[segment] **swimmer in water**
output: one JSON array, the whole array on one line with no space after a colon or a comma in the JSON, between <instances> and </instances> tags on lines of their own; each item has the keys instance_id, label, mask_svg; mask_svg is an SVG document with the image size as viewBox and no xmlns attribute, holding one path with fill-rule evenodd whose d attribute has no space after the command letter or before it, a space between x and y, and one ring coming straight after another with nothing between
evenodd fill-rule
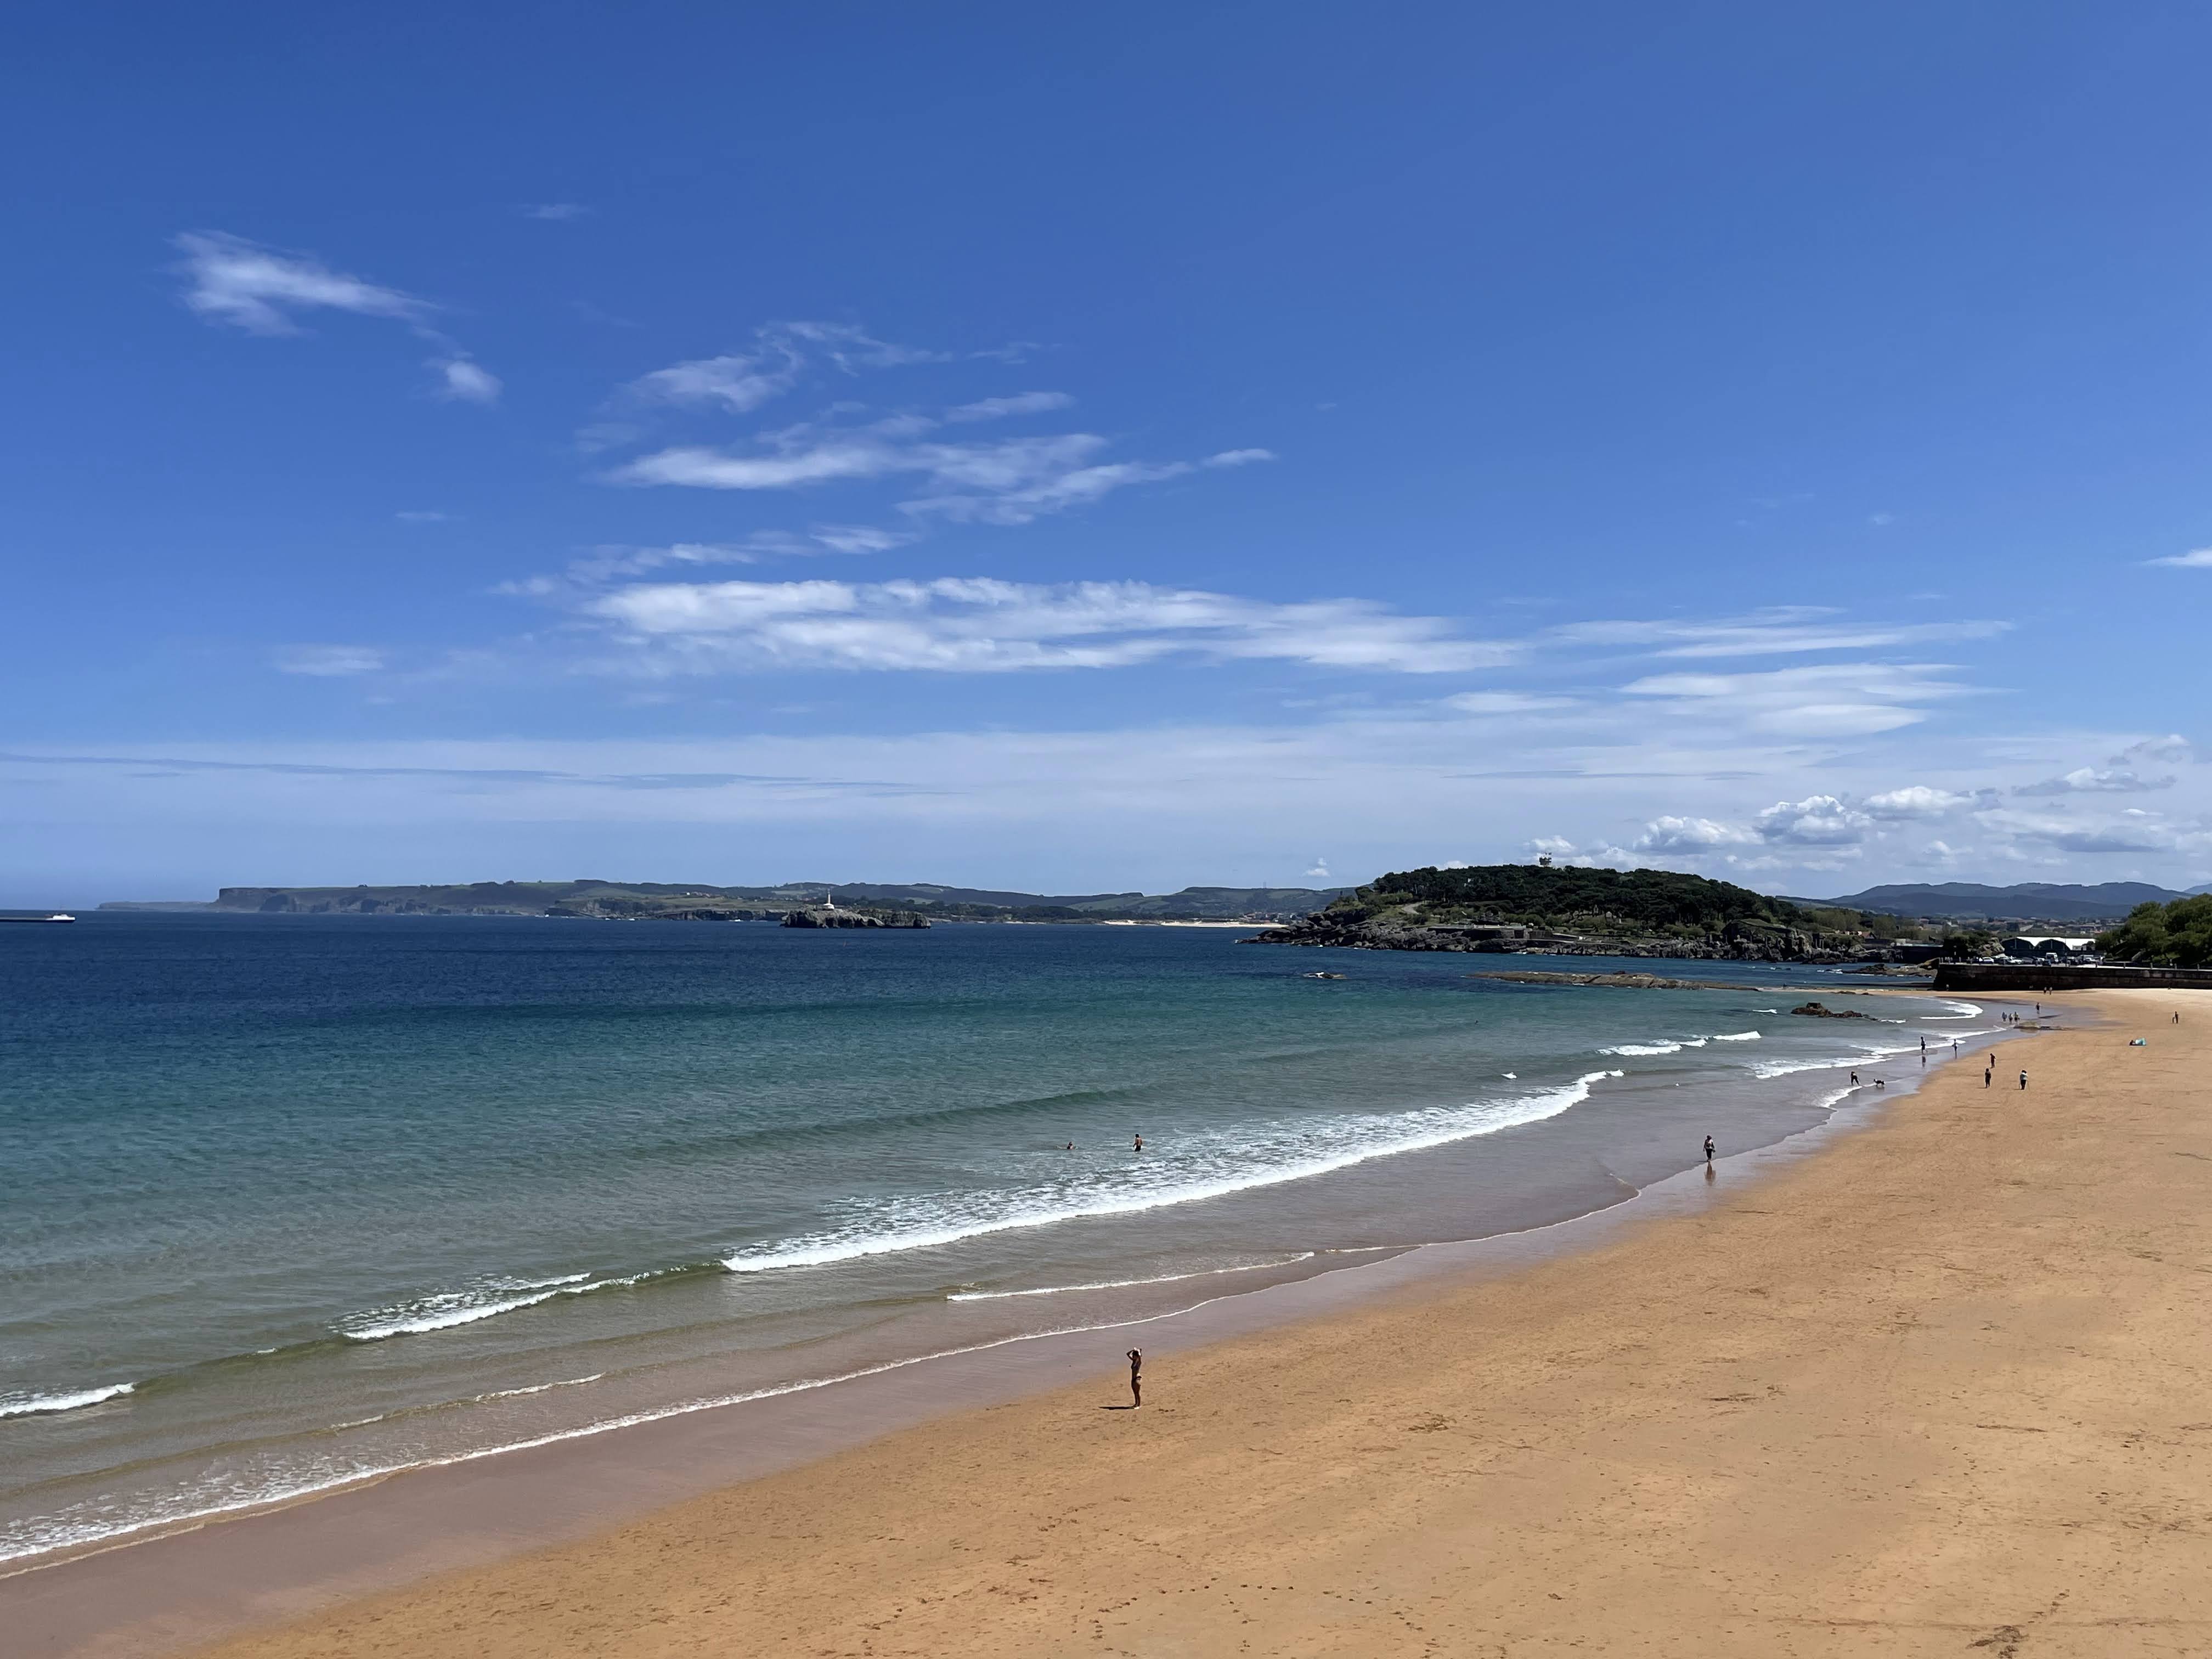
<instances>
[{"instance_id":1,"label":"swimmer in water","mask_svg":"<svg viewBox=\"0 0 2212 1659\"><path fill-rule=\"evenodd\" d=\"M1133 1136L1133 1151L1141 1153L1144 1149L1143 1138L1140 1133Z\"/></svg>"}]
</instances>

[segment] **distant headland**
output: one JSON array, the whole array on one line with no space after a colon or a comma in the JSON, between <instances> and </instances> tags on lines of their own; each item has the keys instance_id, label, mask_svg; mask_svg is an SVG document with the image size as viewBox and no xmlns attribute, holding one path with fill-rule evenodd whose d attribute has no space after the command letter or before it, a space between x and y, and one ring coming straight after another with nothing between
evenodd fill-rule
<instances>
[{"instance_id":1,"label":"distant headland","mask_svg":"<svg viewBox=\"0 0 2212 1659\"><path fill-rule=\"evenodd\" d=\"M830 926L916 926L933 921L994 922L1242 921L1260 925L1293 920L1328 904L1351 889L1190 887L1164 896L1133 891L1058 896L921 884L801 881L763 887L579 879L566 881L508 881L438 884L223 888L211 902L112 902L98 907L105 910L282 915L540 916L557 919L785 921L788 916L830 915L851 918Z\"/></svg>"}]
</instances>

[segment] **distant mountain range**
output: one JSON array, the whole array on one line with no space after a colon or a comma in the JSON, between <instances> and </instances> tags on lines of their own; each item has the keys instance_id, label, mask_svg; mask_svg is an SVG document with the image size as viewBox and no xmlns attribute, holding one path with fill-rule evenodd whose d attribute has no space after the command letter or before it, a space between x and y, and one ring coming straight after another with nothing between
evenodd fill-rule
<instances>
[{"instance_id":1,"label":"distant mountain range","mask_svg":"<svg viewBox=\"0 0 2212 1659\"><path fill-rule=\"evenodd\" d=\"M2143 883L2112 882L2096 884L2025 883L2005 886L1954 882L1941 884L1906 884L1876 886L1852 895L1822 901L1798 900L1798 903L1832 905L1910 918L1970 920L2100 921L2121 918L2138 903L2172 902L2185 894ZM2212 891L2212 883L2190 891Z\"/></svg>"},{"instance_id":2,"label":"distant mountain range","mask_svg":"<svg viewBox=\"0 0 2212 1659\"><path fill-rule=\"evenodd\" d=\"M101 909L325 915L499 915L604 918L730 919L770 916L835 899L846 907L893 908L948 920L1045 921L1288 919L1324 907L1349 889L1190 887L1165 896L1127 892L1055 896L921 884L795 882L760 888L580 879L568 882L500 882L414 885L223 888L213 902L108 902Z\"/></svg>"}]
</instances>

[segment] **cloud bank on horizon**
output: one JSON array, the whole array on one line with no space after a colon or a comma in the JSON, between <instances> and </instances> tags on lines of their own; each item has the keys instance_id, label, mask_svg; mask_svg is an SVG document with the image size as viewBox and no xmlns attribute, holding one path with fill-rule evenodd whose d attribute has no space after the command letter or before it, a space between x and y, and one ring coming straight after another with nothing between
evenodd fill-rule
<instances>
[{"instance_id":1,"label":"cloud bank on horizon","mask_svg":"<svg viewBox=\"0 0 2212 1659\"><path fill-rule=\"evenodd\" d=\"M1692 26L1668 46L1668 121L1642 76L1613 88L1586 155L1473 154L1477 125L1538 118L1554 25L1530 18L1470 71L1488 94L1341 64L1334 30L1292 9L1269 51L1334 71L1328 112L1265 79L1235 114L1154 66L1054 74L1058 46L884 21L832 74L816 23L787 19L749 44L778 73L743 112L689 100L733 24L695 19L696 66L546 22L544 106L520 83L447 97L382 45L297 62L300 89L331 103L410 88L410 145L378 149L334 113L258 161L160 112L226 70L211 46L52 88L52 112L97 107L84 165L119 205L93 235L61 191L33 191L25 230L66 256L37 300L30 370L54 395L16 445L27 614L101 618L0 665L16 897L82 897L230 881L404 879L575 870L750 880L839 873L1070 889L1360 877L1395 866L1521 858L1686 869L1800 893L1888 878L2144 878L2183 887L2212 878L2212 790L2196 647L2212 589L2192 412L2153 319L2196 303L2173 248L2123 290L2073 251L2185 224L2201 182L2173 106L2115 92L2063 149L2159 161L2119 216L1899 181L2049 161L2021 86L2068 71L2082 43L1956 36L1964 100L1854 81L1835 46L1800 73L1865 143L1846 157L1765 118L1738 40ZM1012 119L1027 76L1055 90L979 164L945 98ZM153 131L198 167L193 191L131 188ZM1237 64L1251 46L1212 20L1179 21L1193 65ZM1477 26L1439 13L1422 60ZM1856 272L1823 252L1856 212ZM2027 372L2019 337L2077 341ZM531 164L482 171L488 134ZM1542 203L1613 203L1565 223ZM1770 168L1820 187L1778 197Z\"/></svg>"}]
</instances>

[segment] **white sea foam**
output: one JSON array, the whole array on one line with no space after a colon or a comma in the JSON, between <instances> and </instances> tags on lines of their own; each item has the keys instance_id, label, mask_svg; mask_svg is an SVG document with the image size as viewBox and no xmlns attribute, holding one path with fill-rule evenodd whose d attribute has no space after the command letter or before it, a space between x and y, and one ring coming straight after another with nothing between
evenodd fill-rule
<instances>
[{"instance_id":1,"label":"white sea foam","mask_svg":"<svg viewBox=\"0 0 2212 1659\"><path fill-rule=\"evenodd\" d=\"M131 1394L136 1385L125 1383L62 1394L42 1395L22 1393L0 1395L0 1418L67 1412Z\"/></svg>"},{"instance_id":2,"label":"white sea foam","mask_svg":"<svg viewBox=\"0 0 2212 1659\"><path fill-rule=\"evenodd\" d=\"M452 1328L542 1304L556 1296L578 1294L633 1285L653 1274L643 1273L593 1281L588 1273L536 1280L491 1278L467 1289L429 1295L410 1302L357 1316L337 1327L340 1334L355 1340L368 1341Z\"/></svg>"},{"instance_id":3,"label":"white sea foam","mask_svg":"<svg viewBox=\"0 0 2212 1659\"><path fill-rule=\"evenodd\" d=\"M1747 1042L1761 1040L1763 1035L1756 1030L1730 1034L1716 1034L1711 1040L1724 1042Z\"/></svg>"},{"instance_id":4,"label":"white sea foam","mask_svg":"<svg viewBox=\"0 0 2212 1659\"><path fill-rule=\"evenodd\" d=\"M1659 1056L1679 1052L1684 1045L1676 1042L1662 1040L1656 1042L1647 1044L1623 1044L1602 1048L1597 1052L1610 1055L1630 1057Z\"/></svg>"},{"instance_id":5,"label":"white sea foam","mask_svg":"<svg viewBox=\"0 0 2212 1659\"><path fill-rule=\"evenodd\" d=\"M957 1303L1031 1297L1073 1292L1152 1285L1287 1266L1314 1258L1316 1252L1305 1251L1273 1261L1161 1276L997 1291L969 1291L947 1293L946 1301Z\"/></svg>"},{"instance_id":6,"label":"white sea foam","mask_svg":"<svg viewBox=\"0 0 2212 1659\"><path fill-rule=\"evenodd\" d=\"M1045 1337L1132 1328L1178 1316L1224 1298L1205 1297L1189 1306L1130 1319L1065 1326L889 1361L856 1370L633 1413L514 1442L431 1458L395 1461L327 1456L298 1471L271 1474L258 1481L230 1474L209 1476L165 1492L151 1508L118 1517L105 1498L0 1528L0 1562L17 1560L286 1504L412 1469L455 1466L703 1411L821 1389L937 1360L963 1356Z\"/></svg>"},{"instance_id":7,"label":"white sea foam","mask_svg":"<svg viewBox=\"0 0 2212 1659\"><path fill-rule=\"evenodd\" d=\"M749 1273L828 1265L863 1257L945 1245L975 1237L1077 1219L1128 1214L1228 1195L1340 1170L1377 1158L1448 1144L1553 1117L1587 1099L1595 1082L1625 1074L1614 1069L1588 1073L1568 1085L1505 1100L1425 1109L1386 1116L1349 1116L1316 1125L1285 1124L1200 1139L1183 1155L1164 1151L1150 1164L1010 1192L934 1194L872 1203L862 1216L844 1225L737 1252L724 1260L731 1272Z\"/></svg>"},{"instance_id":8,"label":"white sea foam","mask_svg":"<svg viewBox=\"0 0 2212 1659\"><path fill-rule=\"evenodd\" d=\"M532 1386L492 1391L476 1395L461 1403L471 1403L536 1395L558 1389L578 1386L600 1380L606 1375L604 1371L577 1378L565 1379Z\"/></svg>"}]
</instances>

